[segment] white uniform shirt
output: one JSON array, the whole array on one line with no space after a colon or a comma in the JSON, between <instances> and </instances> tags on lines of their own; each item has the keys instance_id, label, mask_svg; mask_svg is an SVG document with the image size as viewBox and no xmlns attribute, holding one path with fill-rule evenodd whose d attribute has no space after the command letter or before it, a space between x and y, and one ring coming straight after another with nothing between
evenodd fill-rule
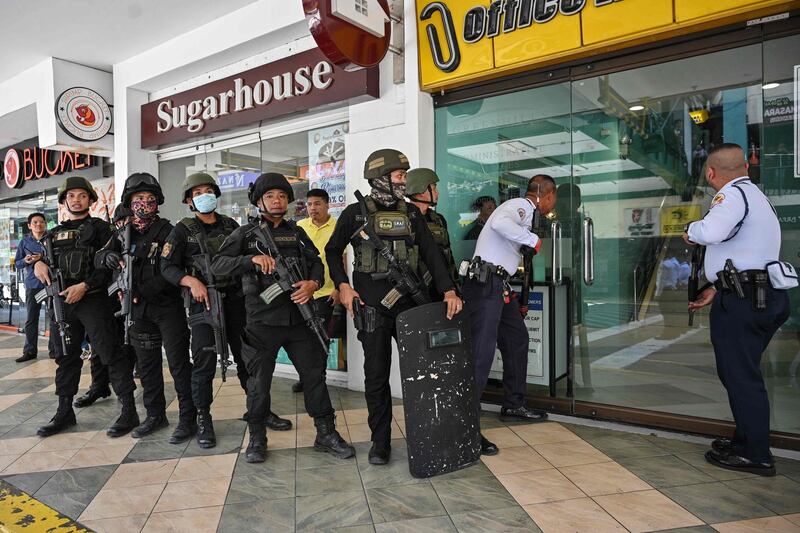
<instances>
[{"instance_id":1,"label":"white uniform shirt","mask_svg":"<svg viewBox=\"0 0 800 533\"><path fill-rule=\"evenodd\" d=\"M706 278L711 282L717 281L717 272L723 270L726 259L731 259L737 270L764 269L768 262L778 260L781 241L780 225L772 206L761 190L745 176L731 181L721 188L712 201L711 208L702 220L691 223L688 229L688 235L691 241L707 246L704 266ZM741 221L741 227L737 230L737 226Z\"/></svg>"},{"instance_id":2,"label":"white uniform shirt","mask_svg":"<svg viewBox=\"0 0 800 533\"><path fill-rule=\"evenodd\" d=\"M474 256L498 266L502 266L510 274L515 273L520 263L521 257L520 249L523 244L535 248L539 243L539 237L530 231L535 209L531 201L526 198L516 198L507 201L498 206L488 219L477 241Z\"/></svg>"}]
</instances>

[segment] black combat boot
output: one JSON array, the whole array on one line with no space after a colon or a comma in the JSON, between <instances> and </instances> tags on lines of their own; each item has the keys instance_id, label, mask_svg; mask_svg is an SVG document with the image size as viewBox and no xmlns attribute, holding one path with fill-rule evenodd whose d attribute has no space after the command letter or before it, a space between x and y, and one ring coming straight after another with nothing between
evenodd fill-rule
<instances>
[{"instance_id":1,"label":"black combat boot","mask_svg":"<svg viewBox=\"0 0 800 533\"><path fill-rule=\"evenodd\" d=\"M374 465L384 465L388 464L391 452L391 445L388 443L373 442L368 454L368 463Z\"/></svg>"},{"instance_id":2,"label":"black combat boot","mask_svg":"<svg viewBox=\"0 0 800 533\"><path fill-rule=\"evenodd\" d=\"M37 354L29 353L25 354L25 353L20 357L15 359L15 362L20 363L29 361L37 359Z\"/></svg>"},{"instance_id":3,"label":"black combat boot","mask_svg":"<svg viewBox=\"0 0 800 533\"><path fill-rule=\"evenodd\" d=\"M286 431L292 429L292 423L290 420L281 418L274 413L270 411L266 418L265 423L268 428L272 430L279 431Z\"/></svg>"},{"instance_id":4,"label":"black combat boot","mask_svg":"<svg viewBox=\"0 0 800 533\"><path fill-rule=\"evenodd\" d=\"M245 460L249 463L263 463L266 459L267 442L266 431L266 426L255 424L248 424L250 438L248 446L245 453Z\"/></svg>"},{"instance_id":5,"label":"black combat boot","mask_svg":"<svg viewBox=\"0 0 800 533\"><path fill-rule=\"evenodd\" d=\"M198 445L202 448L211 448L216 446L216 438L212 420L209 410L205 409L199 409L197 417L197 433L196 433Z\"/></svg>"},{"instance_id":6,"label":"black combat boot","mask_svg":"<svg viewBox=\"0 0 800 533\"><path fill-rule=\"evenodd\" d=\"M333 415L316 418L314 422L317 429L317 434L314 445L315 450L329 453L340 459L345 459L355 455L355 449L343 439L336 429Z\"/></svg>"},{"instance_id":7,"label":"black combat boot","mask_svg":"<svg viewBox=\"0 0 800 533\"><path fill-rule=\"evenodd\" d=\"M77 408L84 408L90 406L100 399L102 399L110 396L111 392L108 387L100 388L90 387L90 389L83 395L74 400L73 406Z\"/></svg>"},{"instance_id":8,"label":"black combat boot","mask_svg":"<svg viewBox=\"0 0 800 533\"><path fill-rule=\"evenodd\" d=\"M119 398L122 405L120 417L107 429L107 436L114 438L122 436L130 432L140 424L140 420L135 405L133 392Z\"/></svg>"},{"instance_id":9,"label":"black combat boot","mask_svg":"<svg viewBox=\"0 0 800 533\"><path fill-rule=\"evenodd\" d=\"M140 425L134 429L131 435L134 438L141 438L169 425L168 419L164 413L154 416L148 415Z\"/></svg>"},{"instance_id":10,"label":"black combat boot","mask_svg":"<svg viewBox=\"0 0 800 533\"><path fill-rule=\"evenodd\" d=\"M47 437L60 432L72 426L76 425L76 421L75 414L72 408L72 396L59 396L59 405L56 413L49 423L37 429L37 434L42 437Z\"/></svg>"},{"instance_id":11,"label":"black combat boot","mask_svg":"<svg viewBox=\"0 0 800 533\"><path fill-rule=\"evenodd\" d=\"M170 436L169 441L172 444L179 444L185 442L197 433L197 425L196 420L192 419L186 420L180 419L172 435Z\"/></svg>"}]
</instances>

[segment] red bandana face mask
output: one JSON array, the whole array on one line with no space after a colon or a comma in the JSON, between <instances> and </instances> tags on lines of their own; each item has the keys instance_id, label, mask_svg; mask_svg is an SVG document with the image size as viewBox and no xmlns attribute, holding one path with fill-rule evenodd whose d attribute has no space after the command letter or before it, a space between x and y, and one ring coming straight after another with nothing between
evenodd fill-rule
<instances>
[{"instance_id":1,"label":"red bandana face mask","mask_svg":"<svg viewBox=\"0 0 800 533\"><path fill-rule=\"evenodd\" d=\"M152 224L156 217L158 212L158 204L156 200L136 200L131 202L131 210L133 213L133 223L135 228L141 232L145 232Z\"/></svg>"}]
</instances>

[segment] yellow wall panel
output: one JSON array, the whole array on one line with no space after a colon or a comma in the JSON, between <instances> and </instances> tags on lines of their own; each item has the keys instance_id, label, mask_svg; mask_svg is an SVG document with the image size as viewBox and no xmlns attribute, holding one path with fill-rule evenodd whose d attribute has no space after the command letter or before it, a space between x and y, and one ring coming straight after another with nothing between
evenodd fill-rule
<instances>
[{"instance_id":1,"label":"yellow wall panel","mask_svg":"<svg viewBox=\"0 0 800 533\"><path fill-rule=\"evenodd\" d=\"M579 15L566 16L559 14L547 23L543 24L534 23L531 27L521 28L509 33L501 33L494 38L495 60L497 67L530 62L549 55L581 47L581 31Z\"/></svg>"},{"instance_id":2,"label":"yellow wall panel","mask_svg":"<svg viewBox=\"0 0 800 533\"><path fill-rule=\"evenodd\" d=\"M482 72L494 68L494 61L492 39L484 38L476 43L463 43L463 28L466 12L471 8L477 5L488 6L491 2L484 0L434 2L427 0L417 0L417 22L421 83L425 86L439 83L443 81L451 82L465 76ZM457 69L449 73L439 70L434 64L428 33L428 27L432 25L444 51L444 58L449 60L449 52L447 42L447 32L444 25L441 11L437 9L430 9L431 15L427 20L422 20L423 11L432 4L444 4L451 16L455 32L454 39L459 49L460 55L460 61Z\"/></svg>"},{"instance_id":3,"label":"yellow wall panel","mask_svg":"<svg viewBox=\"0 0 800 533\"><path fill-rule=\"evenodd\" d=\"M729 10L746 7L754 9L760 7L762 3L767 5L777 3L768 1L764 2L755 2L752 0L719 0L711 1L689 0L675 0L675 17L678 22L683 22L716 14L720 14Z\"/></svg>"},{"instance_id":4,"label":"yellow wall panel","mask_svg":"<svg viewBox=\"0 0 800 533\"><path fill-rule=\"evenodd\" d=\"M673 24L673 7L672 0L626 0L597 7L593 1L587 1L586 6L581 14L583 29L583 39L584 45L599 43ZM718 2L701 0L686 0L697 4L714 5Z\"/></svg>"}]
</instances>

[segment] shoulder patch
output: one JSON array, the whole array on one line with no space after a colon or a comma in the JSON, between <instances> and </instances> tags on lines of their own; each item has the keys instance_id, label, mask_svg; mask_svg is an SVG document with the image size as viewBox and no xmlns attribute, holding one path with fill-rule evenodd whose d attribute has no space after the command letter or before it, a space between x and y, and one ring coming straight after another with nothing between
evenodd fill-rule
<instances>
[{"instance_id":1,"label":"shoulder patch","mask_svg":"<svg viewBox=\"0 0 800 533\"><path fill-rule=\"evenodd\" d=\"M173 248L171 243L170 242L166 242L163 246L161 254L161 257L165 258L169 258L171 254Z\"/></svg>"},{"instance_id":2,"label":"shoulder patch","mask_svg":"<svg viewBox=\"0 0 800 533\"><path fill-rule=\"evenodd\" d=\"M723 193L719 193L713 197L710 208L711 207L712 208L717 205L722 203L725 199L725 195Z\"/></svg>"},{"instance_id":3,"label":"shoulder patch","mask_svg":"<svg viewBox=\"0 0 800 533\"><path fill-rule=\"evenodd\" d=\"M525 210L521 208L520 207L517 211L519 216L521 220L524 220L525 216Z\"/></svg>"}]
</instances>

